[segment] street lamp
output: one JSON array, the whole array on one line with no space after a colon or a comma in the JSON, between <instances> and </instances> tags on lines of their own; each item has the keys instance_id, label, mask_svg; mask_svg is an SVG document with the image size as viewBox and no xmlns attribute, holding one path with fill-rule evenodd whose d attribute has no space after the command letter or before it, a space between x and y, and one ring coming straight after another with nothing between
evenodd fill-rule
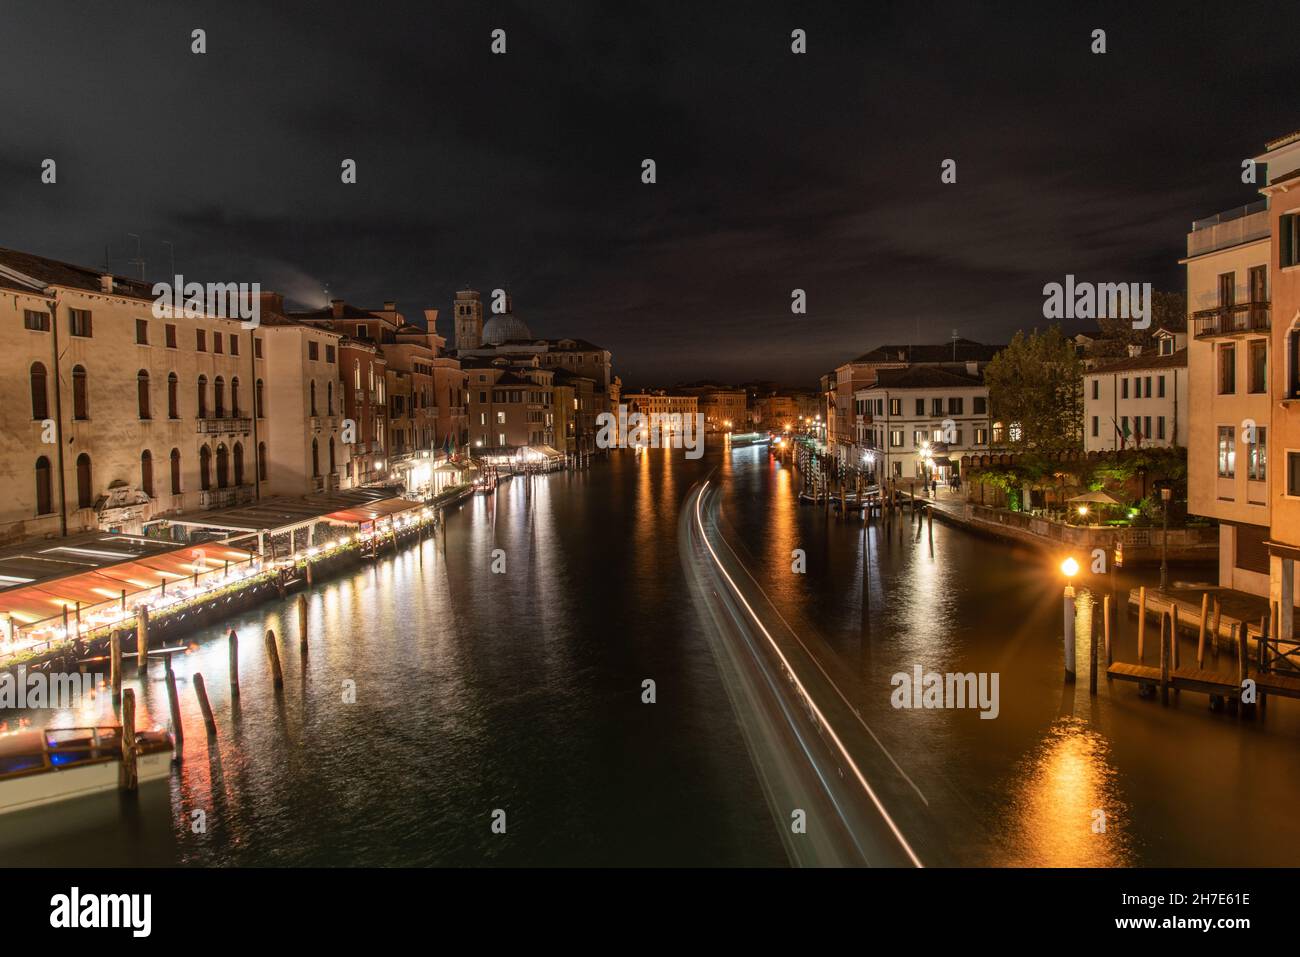
<instances>
[{"instance_id":1,"label":"street lamp","mask_svg":"<svg viewBox=\"0 0 1300 957\"><path fill-rule=\"evenodd\" d=\"M1063 628L1065 679L1068 683L1074 683L1076 668L1075 643L1075 595L1072 581L1079 571L1079 563L1070 555L1061 564L1060 569L1067 581L1063 594Z\"/></svg>"},{"instance_id":2,"label":"street lamp","mask_svg":"<svg viewBox=\"0 0 1300 957\"><path fill-rule=\"evenodd\" d=\"M1162 538L1160 587L1162 591L1166 590L1168 573L1167 556L1168 511L1172 495L1172 487L1166 484L1161 487L1160 491L1162 502Z\"/></svg>"}]
</instances>

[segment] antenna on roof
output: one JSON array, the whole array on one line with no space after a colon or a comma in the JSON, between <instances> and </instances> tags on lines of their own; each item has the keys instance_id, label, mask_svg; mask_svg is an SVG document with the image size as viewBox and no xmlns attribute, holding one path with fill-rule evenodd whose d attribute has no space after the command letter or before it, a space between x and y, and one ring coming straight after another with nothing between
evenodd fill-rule
<instances>
[{"instance_id":1,"label":"antenna on roof","mask_svg":"<svg viewBox=\"0 0 1300 957\"><path fill-rule=\"evenodd\" d=\"M127 235L136 240L136 258L128 261L132 265L138 265L140 269L140 277L141 281L145 281L145 261L142 257L140 236L129 233Z\"/></svg>"}]
</instances>

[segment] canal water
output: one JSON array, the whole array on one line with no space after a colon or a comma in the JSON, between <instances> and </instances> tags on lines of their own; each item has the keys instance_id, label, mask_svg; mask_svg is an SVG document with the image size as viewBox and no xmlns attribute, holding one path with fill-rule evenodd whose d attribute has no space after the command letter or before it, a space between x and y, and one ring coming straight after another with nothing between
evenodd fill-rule
<instances>
[{"instance_id":1,"label":"canal water","mask_svg":"<svg viewBox=\"0 0 1300 957\"><path fill-rule=\"evenodd\" d=\"M0 864L383 865L785 865L786 857L683 577L677 539L678 506L693 484L711 474L724 490L723 526L760 586L821 660L929 802L939 839L957 863L977 865L1293 865L1300 862L1300 826L1291 810L1300 796L1300 707L1274 700L1262 722L1211 713L1199 694L1162 706L1123 683L1087 694L1087 641L1079 643L1080 681L1062 682L1062 581L1048 558L937 523L918 537L910 524L871 525L864 558L862 526L797 503L798 474L762 449L714 449L695 462L674 451L621 452L585 471L510 481L493 498L475 497L450 515L444 534L309 591L309 654L301 658L292 606L271 603L229 622L241 636L240 699L231 702L225 634L213 628L175 658L185 736L184 759L168 782L144 786L138 797L108 794L0 817ZM989 672L999 676L998 717L987 721L974 709L894 709L892 677L920 666L927 672ZM129 671L144 726L167 721L166 689L157 663L143 684ZM193 674L203 673L220 729L208 740L193 692ZM1135 577L1116 574L1079 581L1083 607L1090 590L1125 595ZM286 687L275 693L261 637L270 628L278 636ZM38 722L68 726L105 718L102 701L79 712L36 716ZM1134 621L1121 614L1115 657L1134 661ZM793 549L806 552L807 573L791 571ZM641 702L646 679L655 681L656 704ZM1196 580L1208 571L1174 569L1174 577Z\"/></svg>"}]
</instances>

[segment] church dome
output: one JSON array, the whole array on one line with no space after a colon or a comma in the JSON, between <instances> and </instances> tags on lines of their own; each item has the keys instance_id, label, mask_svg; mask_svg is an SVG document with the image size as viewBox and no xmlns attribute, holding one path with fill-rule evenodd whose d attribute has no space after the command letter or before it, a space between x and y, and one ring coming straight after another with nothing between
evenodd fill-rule
<instances>
[{"instance_id":1,"label":"church dome","mask_svg":"<svg viewBox=\"0 0 1300 957\"><path fill-rule=\"evenodd\" d=\"M526 324L511 313L494 315L483 325L482 338L483 344L498 345L511 340L529 340L533 338L531 333Z\"/></svg>"}]
</instances>

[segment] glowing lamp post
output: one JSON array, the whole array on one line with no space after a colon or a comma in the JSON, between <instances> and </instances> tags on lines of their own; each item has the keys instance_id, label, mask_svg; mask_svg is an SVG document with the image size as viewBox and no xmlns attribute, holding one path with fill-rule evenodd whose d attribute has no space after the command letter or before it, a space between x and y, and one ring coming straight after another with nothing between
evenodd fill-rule
<instances>
[{"instance_id":1,"label":"glowing lamp post","mask_svg":"<svg viewBox=\"0 0 1300 957\"><path fill-rule=\"evenodd\" d=\"M1160 589L1164 592L1167 588L1167 579L1168 575L1167 556L1168 513L1172 492L1172 487L1168 485L1163 485L1160 490L1162 502L1162 537Z\"/></svg>"},{"instance_id":2,"label":"glowing lamp post","mask_svg":"<svg viewBox=\"0 0 1300 957\"><path fill-rule=\"evenodd\" d=\"M1063 631L1065 678L1068 683L1074 683L1076 671L1075 636L1075 596L1072 581L1079 571L1078 562L1072 557L1067 557L1061 564L1060 569L1067 581L1063 594Z\"/></svg>"}]
</instances>

